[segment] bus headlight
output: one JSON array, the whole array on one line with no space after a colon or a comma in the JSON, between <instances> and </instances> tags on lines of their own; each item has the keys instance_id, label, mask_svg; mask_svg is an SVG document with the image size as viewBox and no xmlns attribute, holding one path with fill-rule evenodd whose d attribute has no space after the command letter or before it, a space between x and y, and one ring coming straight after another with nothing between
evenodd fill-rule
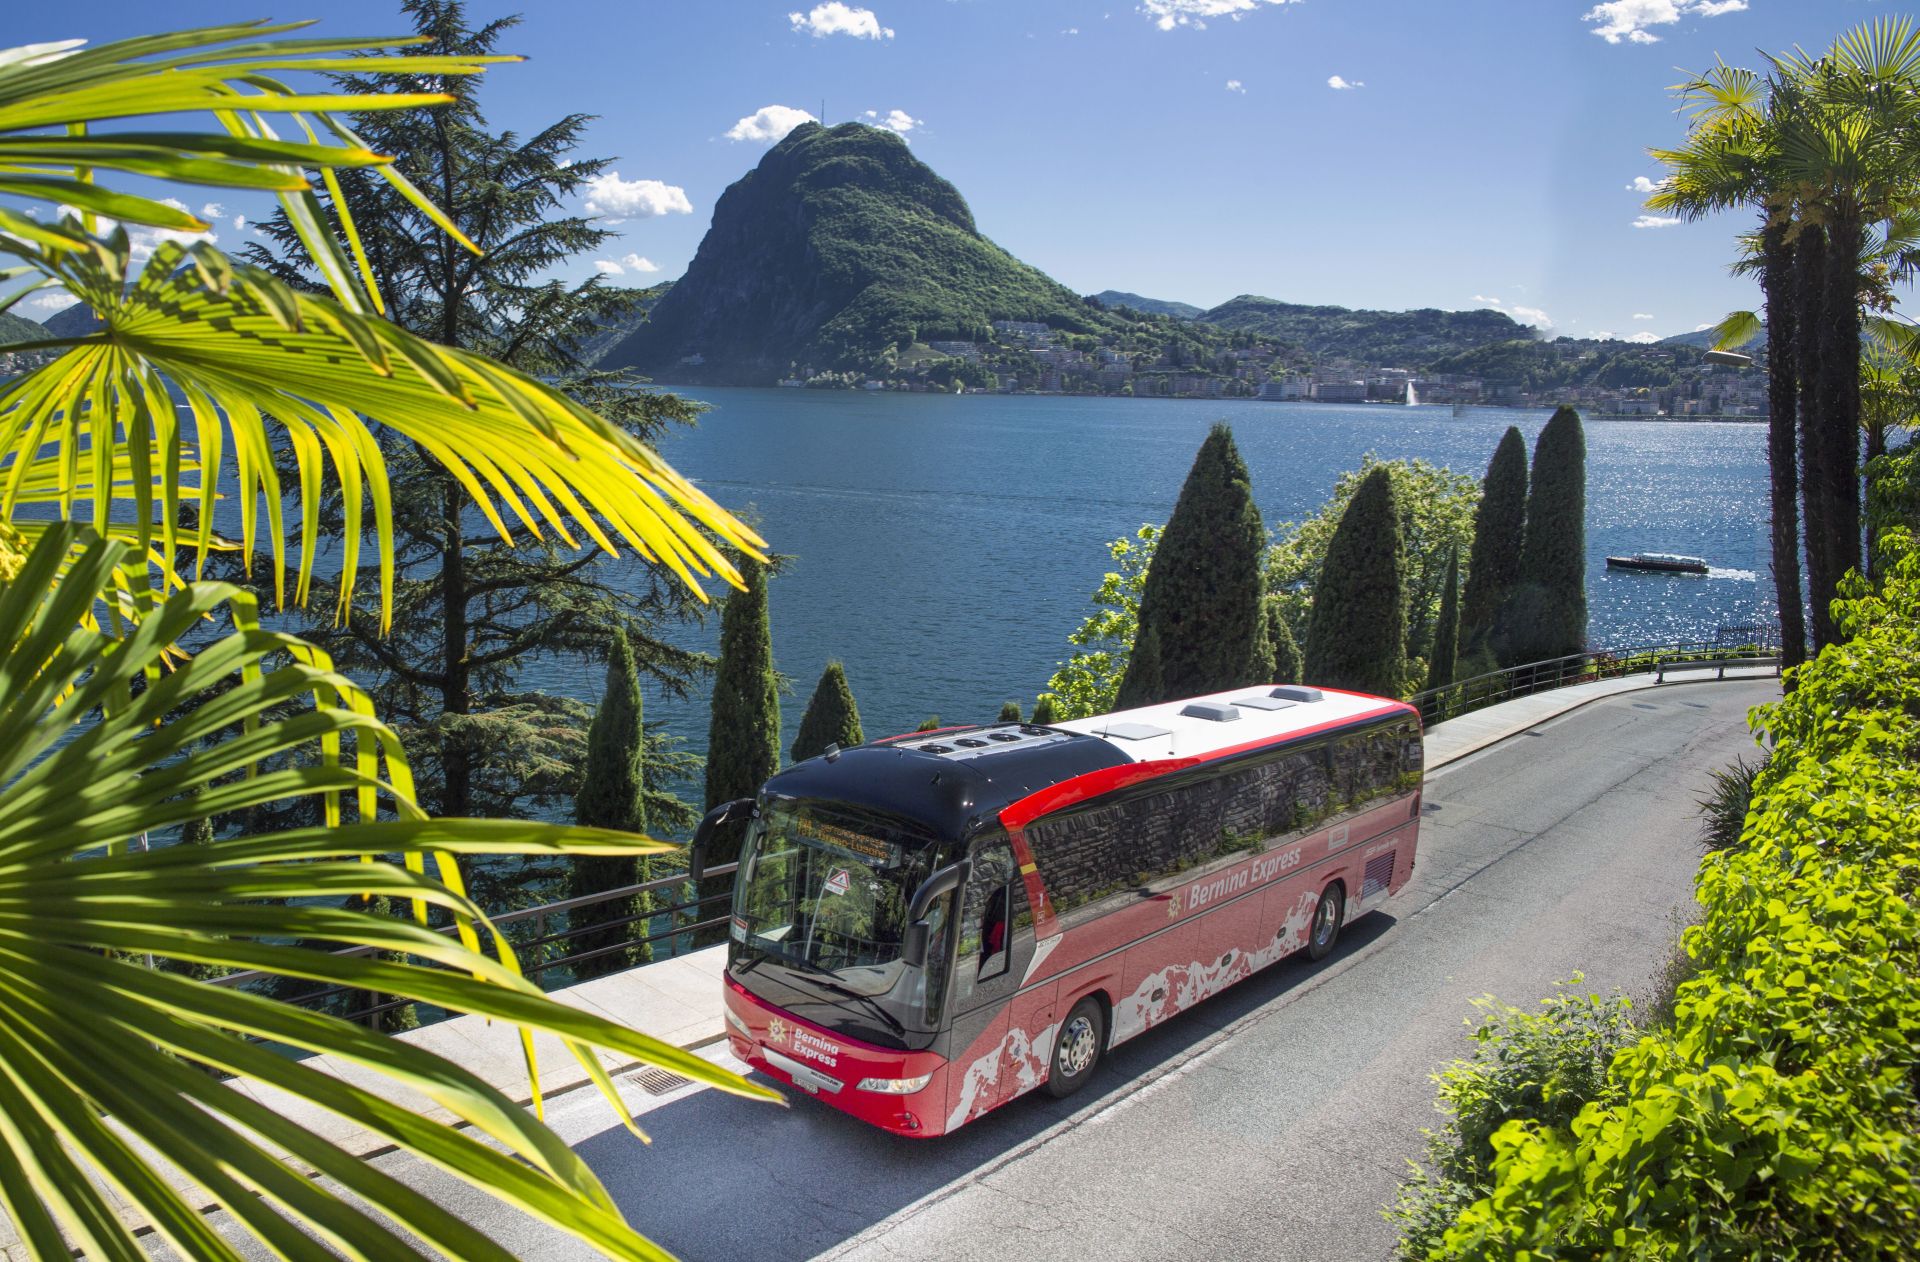
<instances>
[{"instance_id":1,"label":"bus headlight","mask_svg":"<svg viewBox=\"0 0 1920 1262\"><path fill-rule=\"evenodd\" d=\"M925 1087L933 1075L929 1073L909 1078L864 1078L858 1085L858 1089L871 1092L900 1095L911 1094Z\"/></svg>"},{"instance_id":2,"label":"bus headlight","mask_svg":"<svg viewBox=\"0 0 1920 1262\"><path fill-rule=\"evenodd\" d=\"M743 1036L751 1038L751 1030L742 1018L735 1013L729 1006L725 1011L727 1021Z\"/></svg>"}]
</instances>

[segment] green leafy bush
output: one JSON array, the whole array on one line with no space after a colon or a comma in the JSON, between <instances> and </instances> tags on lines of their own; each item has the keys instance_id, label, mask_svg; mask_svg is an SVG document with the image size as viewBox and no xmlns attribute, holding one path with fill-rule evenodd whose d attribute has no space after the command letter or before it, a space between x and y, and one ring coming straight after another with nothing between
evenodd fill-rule
<instances>
[{"instance_id":1,"label":"green leafy bush","mask_svg":"<svg viewBox=\"0 0 1920 1262\"><path fill-rule=\"evenodd\" d=\"M1472 1036L1478 1045L1470 1059L1458 1061L1434 1076L1442 1108L1452 1116L1441 1130L1427 1132L1427 1167L1416 1166L1387 1217L1402 1230L1401 1257L1427 1258L1460 1214L1489 1189L1495 1154L1493 1136L1510 1121L1527 1120L1561 1128L1604 1090L1607 1068L1617 1050L1635 1036L1627 999L1621 995L1603 996L1563 988L1533 1012L1500 1004L1490 996L1474 1001L1482 1016ZM1577 974L1567 985L1577 988L1583 979Z\"/></svg>"},{"instance_id":2,"label":"green leafy bush","mask_svg":"<svg viewBox=\"0 0 1920 1262\"><path fill-rule=\"evenodd\" d=\"M1920 578L1920 554L1906 530L1883 536L1884 588L1876 593L1855 576L1845 582L1835 611L1844 637L1796 672L1798 687L1779 703L1756 708L1751 722L1774 743L1745 821L1742 848L1708 855L1696 884L1706 919L1685 936L1700 975L1678 988L1671 1028L1644 1038L1614 1056L1603 1092L1569 1119L1513 1119L1492 1133L1492 1184L1445 1231L1427 1256L1470 1258L1887 1258L1920 1256L1920 909L1914 902L1920 875Z\"/></svg>"}]
</instances>

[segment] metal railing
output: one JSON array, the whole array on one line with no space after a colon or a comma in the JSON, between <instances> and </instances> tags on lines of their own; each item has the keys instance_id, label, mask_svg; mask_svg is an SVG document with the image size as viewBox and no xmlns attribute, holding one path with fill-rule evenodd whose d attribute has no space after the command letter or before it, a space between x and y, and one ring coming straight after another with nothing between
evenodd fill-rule
<instances>
[{"instance_id":1,"label":"metal railing","mask_svg":"<svg viewBox=\"0 0 1920 1262\"><path fill-rule=\"evenodd\" d=\"M1496 670L1418 693L1407 699L1419 708L1423 723L1429 725L1512 699L1575 684L1647 673L1659 674L1693 662L1705 667L1728 661L1779 666L1780 654L1776 629L1762 625L1723 628L1713 641L1680 641L1613 649L1598 649Z\"/></svg>"},{"instance_id":2,"label":"metal railing","mask_svg":"<svg viewBox=\"0 0 1920 1262\"><path fill-rule=\"evenodd\" d=\"M690 848L688 870L601 892L491 915L488 921L506 935L525 975L536 980L543 974L667 939L693 939L702 932L727 924L728 915L703 916L704 910L731 902L731 890L701 895L701 882L733 875L738 862L705 867L697 850ZM328 1007L345 996L367 996L370 1000L334 1014L346 1019L364 1021L420 1002L407 998L379 999L360 986L332 985L288 996L287 1002L310 1008ZM691 897L637 913L549 931L549 922L580 909L667 890L673 890L677 899L691 890ZM585 934L601 934L664 916L670 927L660 931L622 937L619 941L579 953L555 949ZM280 974L250 969L210 979L209 984L230 987L284 980ZM362 946L331 952L343 957L363 957L383 953L381 948ZM532 922L531 937L516 938L511 927ZM459 933L456 925L444 925L434 931L449 937Z\"/></svg>"}]
</instances>

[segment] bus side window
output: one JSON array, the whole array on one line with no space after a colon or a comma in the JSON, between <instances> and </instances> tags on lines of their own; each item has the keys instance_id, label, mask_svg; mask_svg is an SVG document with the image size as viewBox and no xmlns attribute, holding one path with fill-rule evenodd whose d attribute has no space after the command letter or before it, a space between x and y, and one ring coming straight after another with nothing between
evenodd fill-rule
<instances>
[{"instance_id":1,"label":"bus side window","mask_svg":"<svg viewBox=\"0 0 1920 1262\"><path fill-rule=\"evenodd\" d=\"M1007 971L1010 958L1009 923L1008 916L1009 888L1003 883L990 892L981 922L977 977L984 980L1002 975Z\"/></svg>"}]
</instances>

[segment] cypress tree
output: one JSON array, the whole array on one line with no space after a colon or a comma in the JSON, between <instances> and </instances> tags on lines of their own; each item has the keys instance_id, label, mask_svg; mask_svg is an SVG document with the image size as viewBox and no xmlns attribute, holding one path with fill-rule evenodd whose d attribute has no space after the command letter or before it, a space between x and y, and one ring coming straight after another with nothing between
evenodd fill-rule
<instances>
[{"instance_id":1,"label":"cypress tree","mask_svg":"<svg viewBox=\"0 0 1920 1262\"><path fill-rule=\"evenodd\" d=\"M616 628L609 648L605 691L588 729L586 762L581 786L575 798L575 819L577 824L643 834L646 828L642 742L644 727L638 676L625 630ZM627 947L575 963L572 971L582 980L652 961L651 944L633 940L646 936L645 919L581 933L569 939L569 955L580 955L629 943ZM583 856L574 857L569 871L568 897L582 897L646 881L652 872L645 857ZM576 930L608 921L649 915L654 907L651 895L643 894L579 908L570 913L570 927Z\"/></svg>"},{"instance_id":2,"label":"cypress tree","mask_svg":"<svg viewBox=\"0 0 1920 1262\"><path fill-rule=\"evenodd\" d=\"M1587 620L1585 573L1585 446L1580 417L1572 407L1562 405L1536 438L1519 584L1496 620L1494 648L1503 665L1515 665L1578 653L1585 647Z\"/></svg>"},{"instance_id":3,"label":"cypress tree","mask_svg":"<svg viewBox=\"0 0 1920 1262\"><path fill-rule=\"evenodd\" d=\"M790 759L796 763L823 753L830 743L846 748L862 744L864 737L856 703L845 676L842 664L833 660L827 664L811 698L790 751Z\"/></svg>"},{"instance_id":4,"label":"cypress tree","mask_svg":"<svg viewBox=\"0 0 1920 1262\"><path fill-rule=\"evenodd\" d=\"M1020 723L1024 721L1021 708L1018 702L1010 700L1003 704L997 721L1002 722Z\"/></svg>"},{"instance_id":5,"label":"cypress tree","mask_svg":"<svg viewBox=\"0 0 1920 1262\"><path fill-rule=\"evenodd\" d=\"M1518 427L1508 427L1490 461L1483 484L1483 495L1476 513L1460 619L1460 641L1468 655L1484 650L1499 611L1518 583L1527 504L1528 471L1525 441Z\"/></svg>"},{"instance_id":6,"label":"cypress tree","mask_svg":"<svg viewBox=\"0 0 1920 1262\"><path fill-rule=\"evenodd\" d=\"M1398 697L1406 674L1405 649L1406 606L1404 548L1395 491L1388 469L1378 466L1362 480L1331 539L1314 596L1305 651L1305 677L1314 684Z\"/></svg>"},{"instance_id":7,"label":"cypress tree","mask_svg":"<svg viewBox=\"0 0 1920 1262\"><path fill-rule=\"evenodd\" d=\"M1457 548L1450 550L1446 581L1426 684L1428 691L1446 687L1453 683L1458 654L1460 623L1459 611L1460 595L1458 552Z\"/></svg>"},{"instance_id":8,"label":"cypress tree","mask_svg":"<svg viewBox=\"0 0 1920 1262\"><path fill-rule=\"evenodd\" d=\"M1116 699L1116 708L1122 709L1269 680L1274 670L1264 609L1262 563L1267 537L1252 497L1248 472L1226 424L1215 425L1197 455L1144 580L1134 647Z\"/></svg>"},{"instance_id":9,"label":"cypress tree","mask_svg":"<svg viewBox=\"0 0 1920 1262\"><path fill-rule=\"evenodd\" d=\"M1267 611L1269 640L1273 648L1274 662L1272 682L1282 684L1301 683L1303 679L1300 650L1281 608L1276 604L1270 604Z\"/></svg>"},{"instance_id":10,"label":"cypress tree","mask_svg":"<svg viewBox=\"0 0 1920 1262\"><path fill-rule=\"evenodd\" d=\"M728 594L722 611L719 655L712 698L705 783L706 810L736 799L753 797L779 767L780 708L768 613L765 565L744 556L738 560L743 587ZM732 863L739 857L745 826L715 830L703 861L709 867ZM730 887L731 877L705 881L701 897L723 896ZM699 908L700 919L711 919L724 911L717 903ZM721 940L721 932L704 932L696 937L701 945Z\"/></svg>"},{"instance_id":11,"label":"cypress tree","mask_svg":"<svg viewBox=\"0 0 1920 1262\"><path fill-rule=\"evenodd\" d=\"M1051 694L1040 694L1036 699L1031 718L1031 724L1042 726L1051 725L1058 721L1055 700Z\"/></svg>"}]
</instances>

